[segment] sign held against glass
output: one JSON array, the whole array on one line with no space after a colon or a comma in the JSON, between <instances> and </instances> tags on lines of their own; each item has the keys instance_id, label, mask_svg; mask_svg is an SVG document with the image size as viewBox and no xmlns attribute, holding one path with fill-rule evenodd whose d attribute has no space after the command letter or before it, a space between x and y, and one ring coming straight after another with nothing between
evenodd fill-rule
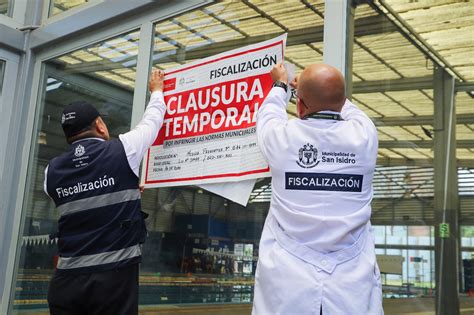
<instances>
[{"instance_id":1,"label":"sign held against glass","mask_svg":"<svg viewBox=\"0 0 474 315\"><path fill-rule=\"evenodd\" d=\"M167 110L162 127L157 138L145 157L142 181L146 188L157 187L206 184L239 181L270 176L268 166L261 155L257 145L256 126L256 114L273 84L269 73L272 67L283 60L286 38L285 34L271 40L223 53L166 71L164 95Z\"/></svg>"}]
</instances>

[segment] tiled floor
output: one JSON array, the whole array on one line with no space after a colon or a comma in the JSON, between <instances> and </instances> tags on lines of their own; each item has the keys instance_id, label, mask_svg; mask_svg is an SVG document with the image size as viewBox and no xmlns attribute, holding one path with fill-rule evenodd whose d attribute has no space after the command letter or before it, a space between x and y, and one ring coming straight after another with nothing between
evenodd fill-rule
<instances>
[{"instance_id":1,"label":"tiled floor","mask_svg":"<svg viewBox=\"0 0 474 315\"><path fill-rule=\"evenodd\" d=\"M231 305L227 304L225 305L204 305L156 306L148 306L140 308L140 315L170 315L174 314L193 315L249 315L251 312L251 305L247 304L235 304ZM384 307L385 315L434 315L434 298L411 298L409 299L384 299ZM474 297L460 297L461 315L474 315ZM50 313L44 310L42 311L24 311L14 314L23 315L46 315Z\"/></svg>"}]
</instances>

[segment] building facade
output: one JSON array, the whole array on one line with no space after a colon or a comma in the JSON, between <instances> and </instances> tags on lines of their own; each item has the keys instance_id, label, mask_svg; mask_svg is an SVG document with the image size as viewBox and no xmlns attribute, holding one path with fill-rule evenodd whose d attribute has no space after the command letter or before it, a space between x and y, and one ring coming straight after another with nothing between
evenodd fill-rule
<instances>
[{"instance_id":1,"label":"building facade","mask_svg":"<svg viewBox=\"0 0 474 315\"><path fill-rule=\"evenodd\" d=\"M139 121L148 99L147 88L148 74L152 68L167 69L225 51L270 39L284 33L288 34L285 60L294 64L299 72L308 64L326 62L344 72L350 98L373 119L378 129L380 144L375 178L372 222L375 232L377 254L402 258L400 273L382 275L385 298L430 297L438 314L459 314L459 294L474 291L474 265L471 261L474 248L474 65L472 55L474 20L474 3L470 1L365 1L321 0L263 1L43 0L0 0L0 255L1 314L19 314L26 310L47 311L46 297L49 279L54 269L56 245L48 236L56 230L58 214L53 202L43 192L44 170L49 160L68 147L59 124L62 107L78 99L90 101L108 115L106 122L113 137L127 131ZM146 190L142 197L143 210L151 215L147 220L149 236L144 246L140 280L140 304L142 309L151 310L160 305L223 305L232 310L251 303L260 235L269 206L271 187L268 177L257 181L246 208L197 187L180 186ZM288 108L289 118L296 118L295 101Z\"/></svg>"}]
</instances>

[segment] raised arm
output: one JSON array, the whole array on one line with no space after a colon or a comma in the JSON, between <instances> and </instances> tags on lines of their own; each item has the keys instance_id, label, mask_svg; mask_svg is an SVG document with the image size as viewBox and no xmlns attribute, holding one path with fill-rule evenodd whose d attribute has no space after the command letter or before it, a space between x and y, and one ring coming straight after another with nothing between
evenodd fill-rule
<instances>
[{"instance_id":1,"label":"raised arm","mask_svg":"<svg viewBox=\"0 0 474 315\"><path fill-rule=\"evenodd\" d=\"M147 150L154 142L163 123L163 121L166 111L166 106L164 101L163 90L164 72L160 70L154 70L151 75L149 84L149 88L151 93L151 97L142 119L132 130L124 134L119 135L119 139L123 143L129 164L134 173L138 176L139 166L142 159Z\"/></svg>"},{"instance_id":2,"label":"raised arm","mask_svg":"<svg viewBox=\"0 0 474 315\"><path fill-rule=\"evenodd\" d=\"M353 121L359 124L372 131L376 132L376 130L375 126L372 121L367 115L367 114L360 109L354 104L350 101L346 99L341 111L341 116L344 120L349 121Z\"/></svg>"},{"instance_id":3,"label":"raised arm","mask_svg":"<svg viewBox=\"0 0 474 315\"><path fill-rule=\"evenodd\" d=\"M281 87L273 87L267 96L261 107L259 109L257 117L257 134L259 147L268 162L269 153L278 142L278 131L286 125L288 119L286 111L287 103L287 91ZM271 72L271 75L274 82L278 81L283 83L288 84L288 75L286 70L281 63L274 66Z\"/></svg>"},{"instance_id":4,"label":"raised arm","mask_svg":"<svg viewBox=\"0 0 474 315\"><path fill-rule=\"evenodd\" d=\"M370 118L360 109L354 104L348 100L346 100L342 108L341 113L342 118L346 121L353 123L355 128L362 135L366 137L368 149L372 149L376 151L378 147L378 143L377 130L374 124Z\"/></svg>"},{"instance_id":5,"label":"raised arm","mask_svg":"<svg viewBox=\"0 0 474 315\"><path fill-rule=\"evenodd\" d=\"M370 118L360 109L357 106L347 99L346 100L341 111L341 115L344 120L354 120L364 124L368 123L373 124Z\"/></svg>"}]
</instances>

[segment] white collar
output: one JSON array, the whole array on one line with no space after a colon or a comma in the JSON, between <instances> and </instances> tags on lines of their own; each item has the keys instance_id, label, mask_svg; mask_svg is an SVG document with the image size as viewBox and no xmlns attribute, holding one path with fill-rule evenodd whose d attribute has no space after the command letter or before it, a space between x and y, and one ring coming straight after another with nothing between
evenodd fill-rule
<instances>
[{"instance_id":1,"label":"white collar","mask_svg":"<svg viewBox=\"0 0 474 315\"><path fill-rule=\"evenodd\" d=\"M316 113L324 113L335 114L340 115L341 113L336 111L326 110L322 110L324 111L320 111Z\"/></svg>"}]
</instances>

